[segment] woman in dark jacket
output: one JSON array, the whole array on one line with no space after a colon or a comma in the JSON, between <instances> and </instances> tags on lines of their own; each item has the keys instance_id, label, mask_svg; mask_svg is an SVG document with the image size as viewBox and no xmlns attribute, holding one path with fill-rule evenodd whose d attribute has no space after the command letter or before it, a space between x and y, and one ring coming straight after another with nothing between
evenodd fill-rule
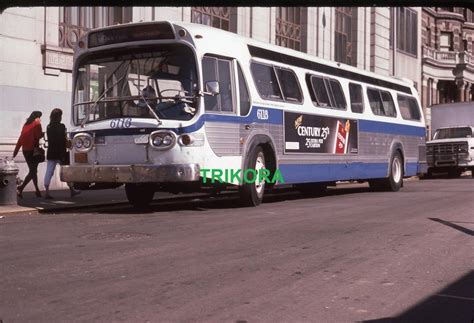
<instances>
[{"instance_id":1,"label":"woman in dark jacket","mask_svg":"<svg viewBox=\"0 0 474 323\"><path fill-rule=\"evenodd\" d=\"M53 198L49 192L49 188L51 180L54 174L55 169L58 164L62 165L67 164L68 155L67 148L67 137L65 125L61 123L62 117L62 110L57 108L52 110L50 117L50 122L46 130L48 146L46 158L47 160L47 169L45 174L44 183L46 191L45 198L49 199ZM72 185L68 183L70 190L71 197L80 193L74 189Z\"/></svg>"},{"instance_id":2,"label":"woman in dark jacket","mask_svg":"<svg viewBox=\"0 0 474 323\"><path fill-rule=\"evenodd\" d=\"M17 187L17 193L20 198L22 197L22 193L26 185L32 180L36 190L36 197L42 197L38 186L37 171L38 165L39 163L34 156L34 149L39 147L39 141L43 136L40 118L43 114L39 111L33 111L26 121L22 129L21 134L18 140L13 155L15 159L21 147L26 162L28 166L29 171L21 185Z\"/></svg>"}]
</instances>

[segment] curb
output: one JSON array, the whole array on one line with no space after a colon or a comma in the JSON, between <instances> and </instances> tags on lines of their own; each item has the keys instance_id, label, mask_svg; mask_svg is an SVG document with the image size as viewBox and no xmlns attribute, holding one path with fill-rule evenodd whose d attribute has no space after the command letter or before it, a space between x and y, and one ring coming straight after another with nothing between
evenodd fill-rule
<instances>
[{"instance_id":1,"label":"curb","mask_svg":"<svg viewBox=\"0 0 474 323\"><path fill-rule=\"evenodd\" d=\"M6 216L19 215L31 215L35 214L35 215L39 213L39 211L37 208L33 208L14 205L10 206L6 206L1 206L0 213L0 218L2 218Z\"/></svg>"}]
</instances>

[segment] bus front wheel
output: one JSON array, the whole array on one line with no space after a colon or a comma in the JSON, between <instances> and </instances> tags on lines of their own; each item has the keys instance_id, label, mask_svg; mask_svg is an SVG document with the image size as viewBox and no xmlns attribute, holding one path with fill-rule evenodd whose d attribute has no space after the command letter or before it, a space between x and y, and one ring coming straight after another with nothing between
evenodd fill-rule
<instances>
[{"instance_id":1,"label":"bus front wheel","mask_svg":"<svg viewBox=\"0 0 474 323\"><path fill-rule=\"evenodd\" d=\"M250 153L245 163L245 168L242 176L244 177L244 182L239 190L240 196L240 201L243 206L256 206L262 203L264 193L265 183L264 179L260 179L259 174L265 167L265 158L263 150L260 146L256 146ZM244 174L248 173L248 175Z\"/></svg>"},{"instance_id":2,"label":"bus front wheel","mask_svg":"<svg viewBox=\"0 0 474 323\"><path fill-rule=\"evenodd\" d=\"M135 207L139 208L141 207L145 207L149 205L153 199L155 191L152 185L148 184L125 184L125 190L128 201Z\"/></svg>"}]
</instances>

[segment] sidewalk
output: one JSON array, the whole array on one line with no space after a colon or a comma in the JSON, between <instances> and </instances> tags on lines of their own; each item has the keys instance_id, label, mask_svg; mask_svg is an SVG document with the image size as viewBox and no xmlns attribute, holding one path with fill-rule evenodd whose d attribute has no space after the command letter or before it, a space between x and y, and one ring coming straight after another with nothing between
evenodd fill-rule
<instances>
[{"instance_id":1,"label":"sidewalk","mask_svg":"<svg viewBox=\"0 0 474 323\"><path fill-rule=\"evenodd\" d=\"M0 216L15 214L34 214L40 212L51 212L85 207L111 205L119 203L127 203L124 187L119 188L113 189L91 190L83 191L78 195L73 198L70 197L69 190L61 190L51 191L51 195L55 198L53 199L37 198L34 192L23 192L23 199L18 199L18 205L7 206L3 205L0 206ZM43 197L44 195L44 191L42 191Z\"/></svg>"}]
</instances>

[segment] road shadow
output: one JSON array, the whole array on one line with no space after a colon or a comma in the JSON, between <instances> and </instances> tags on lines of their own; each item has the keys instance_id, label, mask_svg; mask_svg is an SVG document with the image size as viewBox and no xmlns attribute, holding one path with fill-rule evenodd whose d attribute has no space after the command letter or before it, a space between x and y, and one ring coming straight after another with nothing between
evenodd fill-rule
<instances>
[{"instance_id":1,"label":"road shadow","mask_svg":"<svg viewBox=\"0 0 474 323\"><path fill-rule=\"evenodd\" d=\"M440 223L447 226L469 235L474 236L474 231L459 225L454 222L451 222L437 218L428 218L429 220ZM474 284L472 287L474 291ZM474 302L473 304L473 309L474 307ZM474 320L474 316L472 319Z\"/></svg>"},{"instance_id":2,"label":"road shadow","mask_svg":"<svg viewBox=\"0 0 474 323\"><path fill-rule=\"evenodd\" d=\"M403 322L429 322L431 323L444 322L448 323L453 322L473 322L474 318L474 271L471 271L459 279L442 290L434 294L395 317L391 317L378 319L368 320L361 322L374 323Z\"/></svg>"},{"instance_id":3,"label":"road shadow","mask_svg":"<svg viewBox=\"0 0 474 323\"><path fill-rule=\"evenodd\" d=\"M185 196L177 198L164 199L154 200L150 206L142 208L134 208L132 205L125 203L115 206L94 207L93 212L104 214L139 214L160 213L178 211L202 211L224 209L234 209L245 208L239 202L239 193L235 191L212 196L194 198ZM262 204L277 203L287 201L309 199L317 199L332 196L360 193L364 193L373 192L367 187L344 187L342 188L329 188L325 194L312 196L308 196L292 188L284 188L272 190L265 194ZM83 208L69 211L65 210L61 213L87 213L91 212L91 208Z\"/></svg>"}]
</instances>

